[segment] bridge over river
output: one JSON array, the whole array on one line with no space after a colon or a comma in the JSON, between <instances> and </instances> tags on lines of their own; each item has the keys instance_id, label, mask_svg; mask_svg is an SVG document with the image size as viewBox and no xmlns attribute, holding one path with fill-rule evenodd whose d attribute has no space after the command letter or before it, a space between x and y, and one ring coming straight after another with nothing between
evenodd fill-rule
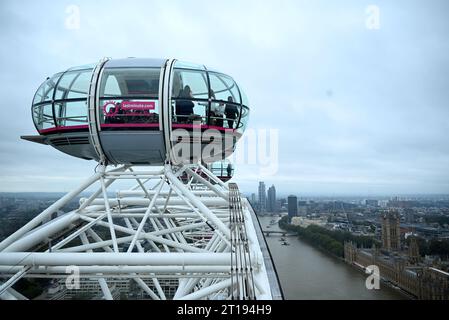
<instances>
[{"instance_id":1,"label":"bridge over river","mask_svg":"<svg viewBox=\"0 0 449 320\"><path fill-rule=\"evenodd\" d=\"M263 234L268 237L269 236L273 235L285 237L290 236L297 236L297 234L290 232L286 231L270 230L263 230Z\"/></svg>"}]
</instances>

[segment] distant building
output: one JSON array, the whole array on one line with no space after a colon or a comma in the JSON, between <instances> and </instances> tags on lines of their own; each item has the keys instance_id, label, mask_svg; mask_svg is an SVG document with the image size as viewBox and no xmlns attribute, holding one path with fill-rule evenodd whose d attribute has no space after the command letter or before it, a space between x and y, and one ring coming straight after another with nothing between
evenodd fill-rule
<instances>
[{"instance_id":1,"label":"distant building","mask_svg":"<svg viewBox=\"0 0 449 320\"><path fill-rule=\"evenodd\" d=\"M400 250L400 220L398 212L389 212L382 215L381 219L382 223L382 245L385 250L390 251L396 251Z\"/></svg>"},{"instance_id":2,"label":"distant building","mask_svg":"<svg viewBox=\"0 0 449 320\"><path fill-rule=\"evenodd\" d=\"M406 222L411 224L415 223L415 211L412 209L407 208L407 209L404 210L405 220Z\"/></svg>"},{"instance_id":3,"label":"distant building","mask_svg":"<svg viewBox=\"0 0 449 320\"><path fill-rule=\"evenodd\" d=\"M251 201L250 201L253 206L256 204L256 197L255 193L252 193L251 196Z\"/></svg>"},{"instance_id":4,"label":"distant building","mask_svg":"<svg viewBox=\"0 0 449 320\"><path fill-rule=\"evenodd\" d=\"M287 207L287 200L284 198L282 198L279 200L280 210L286 209Z\"/></svg>"},{"instance_id":5,"label":"distant building","mask_svg":"<svg viewBox=\"0 0 449 320\"><path fill-rule=\"evenodd\" d=\"M293 216L295 217L291 217L291 221L290 223L295 226L301 226L302 222L301 217Z\"/></svg>"},{"instance_id":6,"label":"distant building","mask_svg":"<svg viewBox=\"0 0 449 320\"><path fill-rule=\"evenodd\" d=\"M298 214L298 204L297 197L293 195L289 195L291 196L288 196L288 216L290 221L292 219L290 218L297 216Z\"/></svg>"},{"instance_id":7,"label":"distant building","mask_svg":"<svg viewBox=\"0 0 449 320\"><path fill-rule=\"evenodd\" d=\"M420 258L419 247L417 240L417 239L413 234L410 238L408 256L409 254L409 259L411 264L416 264L420 262Z\"/></svg>"},{"instance_id":8,"label":"distant building","mask_svg":"<svg viewBox=\"0 0 449 320\"><path fill-rule=\"evenodd\" d=\"M419 203L415 201L405 200L398 200L397 197L392 200L388 201L388 207L393 208L411 208L417 205Z\"/></svg>"},{"instance_id":9,"label":"distant building","mask_svg":"<svg viewBox=\"0 0 449 320\"><path fill-rule=\"evenodd\" d=\"M265 212L266 208L266 194L265 183L263 182L259 182L258 195L258 205L260 212Z\"/></svg>"},{"instance_id":10,"label":"distant building","mask_svg":"<svg viewBox=\"0 0 449 320\"><path fill-rule=\"evenodd\" d=\"M276 200L275 207L275 212L280 212L282 208L282 202L280 200Z\"/></svg>"},{"instance_id":11,"label":"distant building","mask_svg":"<svg viewBox=\"0 0 449 320\"><path fill-rule=\"evenodd\" d=\"M307 214L307 202L305 201L298 201L298 215L302 216L306 216Z\"/></svg>"},{"instance_id":12,"label":"distant building","mask_svg":"<svg viewBox=\"0 0 449 320\"><path fill-rule=\"evenodd\" d=\"M389 201L390 200L379 200L378 203L381 208L387 208Z\"/></svg>"},{"instance_id":13,"label":"distant building","mask_svg":"<svg viewBox=\"0 0 449 320\"><path fill-rule=\"evenodd\" d=\"M367 206L374 207L378 207L379 205L379 201L377 200L370 199L366 199L365 201L365 205Z\"/></svg>"},{"instance_id":14,"label":"distant building","mask_svg":"<svg viewBox=\"0 0 449 320\"><path fill-rule=\"evenodd\" d=\"M449 273L431 266L419 264L408 264L406 258L398 255L394 255L388 256L380 254L376 248L370 249L364 249L358 248L354 243L348 242L344 242L344 257L346 262L360 268L365 270L369 266L376 265L379 269L380 275L390 283L398 287L419 299L426 300L445 300L449 299ZM415 258L419 253L416 247L408 254Z\"/></svg>"},{"instance_id":15,"label":"distant building","mask_svg":"<svg viewBox=\"0 0 449 320\"><path fill-rule=\"evenodd\" d=\"M273 185L268 189L267 196L267 212L276 212L276 190L274 185Z\"/></svg>"}]
</instances>

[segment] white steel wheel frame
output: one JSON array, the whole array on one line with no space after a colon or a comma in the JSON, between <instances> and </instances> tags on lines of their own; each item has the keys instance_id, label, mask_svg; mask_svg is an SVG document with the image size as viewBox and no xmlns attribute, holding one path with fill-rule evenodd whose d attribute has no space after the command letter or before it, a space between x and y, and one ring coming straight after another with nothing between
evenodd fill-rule
<instances>
[{"instance_id":1,"label":"white steel wheel frame","mask_svg":"<svg viewBox=\"0 0 449 320\"><path fill-rule=\"evenodd\" d=\"M11 287L22 278L57 278L63 285L68 265L79 267L81 283L85 280L97 281L104 299L112 299L114 283L131 279L152 299L272 299L264 262L246 200L241 200L243 228L234 227L231 221L229 191L227 186L213 181L217 180L205 170L199 175L200 166L188 165L175 167L167 166L144 170L128 166L122 166L107 170L106 166L100 166L100 170L74 190L70 192L0 243L0 299L26 299ZM99 184L98 189L89 197L80 200L79 208L56 217L51 216L93 184ZM116 192L113 198L107 190L115 180L135 181L135 185L130 189ZM247 248L246 254L250 256L251 265L239 266L245 260L233 259L231 252L235 252L236 248ZM249 295L244 290L245 286L239 282L251 270L254 283L254 292ZM175 293L169 296L165 284L169 280L176 283ZM240 238L236 232L244 229L246 234ZM189 183L184 183L185 176L189 177Z\"/></svg>"}]
</instances>

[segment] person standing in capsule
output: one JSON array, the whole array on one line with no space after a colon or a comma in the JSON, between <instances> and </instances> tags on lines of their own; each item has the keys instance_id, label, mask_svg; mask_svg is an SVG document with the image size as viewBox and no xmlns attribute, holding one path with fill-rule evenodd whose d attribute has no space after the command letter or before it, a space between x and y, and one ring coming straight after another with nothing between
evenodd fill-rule
<instances>
[{"instance_id":1,"label":"person standing in capsule","mask_svg":"<svg viewBox=\"0 0 449 320\"><path fill-rule=\"evenodd\" d=\"M233 128L234 123L238 116L239 112L237 106L232 103L234 102L232 96L229 96L228 98L228 102L230 102L226 104L225 111L226 119L227 117L228 128Z\"/></svg>"},{"instance_id":2,"label":"person standing in capsule","mask_svg":"<svg viewBox=\"0 0 449 320\"><path fill-rule=\"evenodd\" d=\"M189 118L193 113L194 104L190 99L194 98L193 97L192 92L190 86L186 85L180 92L179 96L177 97L182 99L176 101L176 114L181 117L178 118L178 122L187 123L189 119Z\"/></svg>"}]
</instances>

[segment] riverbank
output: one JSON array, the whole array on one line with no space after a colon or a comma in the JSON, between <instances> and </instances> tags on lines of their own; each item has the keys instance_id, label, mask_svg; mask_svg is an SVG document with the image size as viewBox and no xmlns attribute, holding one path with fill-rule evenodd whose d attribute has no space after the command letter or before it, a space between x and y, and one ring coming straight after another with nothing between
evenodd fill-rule
<instances>
[{"instance_id":1,"label":"riverbank","mask_svg":"<svg viewBox=\"0 0 449 320\"><path fill-rule=\"evenodd\" d=\"M338 261L349 267L356 272L361 276L360 283L367 290L365 286L365 282L367 275L364 267L351 264L346 261L342 255L338 255L331 252L327 250L315 242L310 240L303 237L298 233L298 239L299 239L330 258ZM395 292L403 298L401 299L415 299L417 298L401 288L396 286L387 279L380 277L381 287L386 288L390 290ZM280 229L287 231L293 231L292 228L283 228L284 223L279 223L278 225ZM369 290L372 291L379 291L377 290ZM281 220L278 221L281 222Z\"/></svg>"},{"instance_id":2,"label":"riverbank","mask_svg":"<svg viewBox=\"0 0 449 320\"><path fill-rule=\"evenodd\" d=\"M406 298L410 300L417 300L417 297L416 297L403 289L397 286L392 283L387 279L383 277L380 277L380 280L381 284L386 286L393 290L397 291L400 294ZM366 268L360 265L348 263L345 259L342 259L346 264L352 267L352 268L365 275L367 275Z\"/></svg>"},{"instance_id":3,"label":"riverbank","mask_svg":"<svg viewBox=\"0 0 449 320\"><path fill-rule=\"evenodd\" d=\"M401 300L406 299L396 291L386 286L381 285L381 290L368 290L365 286L365 282L366 276L348 265L347 263L323 250L319 249L297 237L288 237L289 246L282 245L281 236L272 235L266 239L272 255L285 297L285 299L302 300ZM259 218L264 231L284 231L276 224L270 225L272 219L279 220L270 216L259 217Z\"/></svg>"},{"instance_id":4,"label":"riverbank","mask_svg":"<svg viewBox=\"0 0 449 320\"><path fill-rule=\"evenodd\" d=\"M374 238L367 236L362 236L354 235L348 231L330 230L324 227L316 225L309 225L305 227L289 224L287 215L278 220L278 225L281 229L295 233L303 240L318 248L323 250L339 258L344 258L344 245L346 242L350 242L362 247L371 247L378 242Z\"/></svg>"}]
</instances>

